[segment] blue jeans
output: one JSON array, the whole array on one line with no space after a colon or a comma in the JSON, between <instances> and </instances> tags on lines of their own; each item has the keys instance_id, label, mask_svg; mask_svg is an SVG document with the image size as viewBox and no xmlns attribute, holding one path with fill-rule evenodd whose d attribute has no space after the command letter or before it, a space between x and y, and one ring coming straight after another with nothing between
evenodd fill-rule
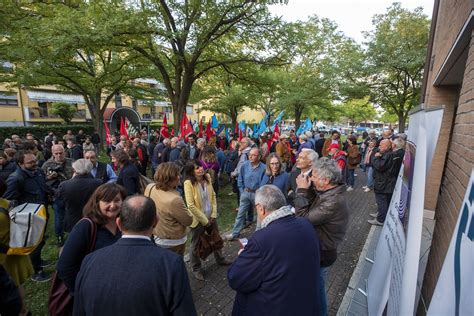
<instances>
[{"instance_id":1,"label":"blue jeans","mask_svg":"<svg viewBox=\"0 0 474 316\"><path fill-rule=\"evenodd\" d=\"M244 226L245 222L249 222L252 223L254 218L255 197L255 193L243 191L240 196L240 202L239 209L232 232L232 237L237 238L240 234L240 233Z\"/></svg>"},{"instance_id":2,"label":"blue jeans","mask_svg":"<svg viewBox=\"0 0 474 316\"><path fill-rule=\"evenodd\" d=\"M373 176L374 172L374 168L372 166L368 166L367 169L367 186L369 189L373 189L374 185L374 178Z\"/></svg>"},{"instance_id":3,"label":"blue jeans","mask_svg":"<svg viewBox=\"0 0 474 316\"><path fill-rule=\"evenodd\" d=\"M325 287L325 282L327 275L327 274L329 267L320 267L320 282L319 303L319 311L320 311L319 315L322 316L326 316L327 314L327 301Z\"/></svg>"},{"instance_id":4,"label":"blue jeans","mask_svg":"<svg viewBox=\"0 0 474 316\"><path fill-rule=\"evenodd\" d=\"M347 169L347 185L353 187L355 182L355 179L354 175L355 171L354 169Z\"/></svg>"},{"instance_id":5,"label":"blue jeans","mask_svg":"<svg viewBox=\"0 0 474 316\"><path fill-rule=\"evenodd\" d=\"M55 233L56 237L62 237L64 232L63 233L63 228L65 212L65 204L63 199L61 198L56 198L54 201L53 206L55 219L54 217L54 225Z\"/></svg>"}]
</instances>

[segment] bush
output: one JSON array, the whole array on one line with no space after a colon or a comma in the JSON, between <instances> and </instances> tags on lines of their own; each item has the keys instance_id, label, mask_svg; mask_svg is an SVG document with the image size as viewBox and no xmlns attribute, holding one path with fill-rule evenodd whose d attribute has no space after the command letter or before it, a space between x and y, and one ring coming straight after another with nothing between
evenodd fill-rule
<instances>
[{"instance_id":1,"label":"bush","mask_svg":"<svg viewBox=\"0 0 474 316\"><path fill-rule=\"evenodd\" d=\"M68 131L66 130L71 130L75 134L82 129L85 134L89 135L93 133L94 129L93 124L69 125L63 124L65 125L43 125L39 126L17 127L0 127L0 145L3 144L4 139L10 137L15 134L21 137L25 137L26 133L32 133L33 135L42 141L49 131L56 133L54 134L61 137Z\"/></svg>"}]
</instances>

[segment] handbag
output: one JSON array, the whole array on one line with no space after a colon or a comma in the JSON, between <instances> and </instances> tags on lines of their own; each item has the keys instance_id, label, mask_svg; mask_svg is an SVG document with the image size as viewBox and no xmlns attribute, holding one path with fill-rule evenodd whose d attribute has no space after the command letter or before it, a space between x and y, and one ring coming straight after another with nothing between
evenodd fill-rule
<instances>
[{"instance_id":1,"label":"handbag","mask_svg":"<svg viewBox=\"0 0 474 316\"><path fill-rule=\"evenodd\" d=\"M138 185L139 193L144 195L146 187L151 183L154 183L154 181L147 177L141 174L140 173L138 180Z\"/></svg>"},{"instance_id":2,"label":"handbag","mask_svg":"<svg viewBox=\"0 0 474 316\"><path fill-rule=\"evenodd\" d=\"M209 228L204 228L204 232L200 236L196 248L196 255L203 260L204 260L212 253L223 248L224 243L220 235L218 230L217 223L213 222Z\"/></svg>"},{"instance_id":3,"label":"handbag","mask_svg":"<svg viewBox=\"0 0 474 316\"><path fill-rule=\"evenodd\" d=\"M68 289L64 282L60 279L56 271L53 276L53 279L48 300L48 308L50 316L61 316L72 315L73 309L73 298L70 294ZM96 244L97 226L90 218L84 217L84 219L90 222L91 226L91 230L90 243L89 248L87 254L92 252Z\"/></svg>"}]
</instances>

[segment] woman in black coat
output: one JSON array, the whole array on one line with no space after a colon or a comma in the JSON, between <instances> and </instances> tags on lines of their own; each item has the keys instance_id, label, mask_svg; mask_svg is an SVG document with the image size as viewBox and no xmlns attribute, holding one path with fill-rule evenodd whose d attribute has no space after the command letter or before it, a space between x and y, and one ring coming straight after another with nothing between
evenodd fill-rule
<instances>
[{"instance_id":1,"label":"woman in black coat","mask_svg":"<svg viewBox=\"0 0 474 316\"><path fill-rule=\"evenodd\" d=\"M135 164L131 163L129 155L125 151L121 150L117 150L111 153L112 159L112 163L117 164L120 170L116 183L122 185L127 191L127 195L131 195L139 193L139 182L140 174L138 169Z\"/></svg>"}]
</instances>

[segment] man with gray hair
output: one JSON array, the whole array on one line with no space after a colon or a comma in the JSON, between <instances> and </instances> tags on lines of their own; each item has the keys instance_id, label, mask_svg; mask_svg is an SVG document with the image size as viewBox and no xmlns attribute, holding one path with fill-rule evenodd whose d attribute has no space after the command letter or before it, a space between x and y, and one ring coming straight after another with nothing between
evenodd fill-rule
<instances>
[{"instance_id":1,"label":"man with gray hair","mask_svg":"<svg viewBox=\"0 0 474 316\"><path fill-rule=\"evenodd\" d=\"M304 148L299 155L296 160L296 168L290 173L289 180L289 188L288 197L289 203L293 206L295 206L295 200L297 188L296 178L301 174L302 174L306 177L310 178L312 173L312 168L317 162L319 157L317 153L313 150L308 148ZM308 190L309 198L311 201L315 195L314 190ZM310 187L313 188L312 184Z\"/></svg>"},{"instance_id":2,"label":"man with gray hair","mask_svg":"<svg viewBox=\"0 0 474 316\"><path fill-rule=\"evenodd\" d=\"M308 219L316 231L320 239L320 258L321 262L320 267L320 315L327 315L327 306L325 290L324 286L326 274L328 269L337 259L337 247L342 241L348 227L349 215L349 210L345 195L345 185L341 176L341 171L334 161L327 158L321 158L313 167L310 179L302 174L297 177L297 192L296 215ZM309 194L311 184L313 185L317 193L316 197L311 198Z\"/></svg>"},{"instance_id":3,"label":"man with gray hair","mask_svg":"<svg viewBox=\"0 0 474 316\"><path fill-rule=\"evenodd\" d=\"M95 251L85 257L76 280L74 298L74 315L184 315L195 316L196 312L184 262L180 256L168 250L156 246L151 240L153 229L158 223L155 204L150 198L142 196L130 196L122 204L120 214L116 221L118 227L122 233L122 237L113 245Z\"/></svg>"},{"instance_id":4,"label":"man with gray hair","mask_svg":"<svg viewBox=\"0 0 474 316\"><path fill-rule=\"evenodd\" d=\"M102 180L94 178L91 174L91 171L93 167L92 162L86 159L78 159L71 165L74 171L72 179L61 182L56 193L56 195L62 198L64 202L65 210L63 221L60 223L64 231L69 233L77 222L82 218L82 210L85 205L95 190L102 184ZM62 246L61 242L58 246Z\"/></svg>"},{"instance_id":5,"label":"man with gray hair","mask_svg":"<svg viewBox=\"0 0 474 316\"><path fill-rule=\"evenodd\" d=\"M253 234L239 254L237 258L229 269L227 274L230 287L237 292L233 308L232 315L318 315L319 271L320 256L319 251L319 241L311 224L306 220L295 216L279 188L273 185L264 185L256 191L255 196L257 215L261 221L262 228Z\"/></svg>"},{"instance_id":6,"label":"man with gray hair","mask_svg":"<svg viewBox=\"0 0 474 316\"><path fill-rule=\"evenodd\" d=\"M240 194L239 209L232 232L224 237L230 241L238 238L242 229L252 224L254 218L255 196L255 191L259 188L261 180L265 174L266 166L260 160L261 156L259 148L254 147L249 151L248 160L243 164L238 177L238 186Z\"/></svg>"}]
</instances>

